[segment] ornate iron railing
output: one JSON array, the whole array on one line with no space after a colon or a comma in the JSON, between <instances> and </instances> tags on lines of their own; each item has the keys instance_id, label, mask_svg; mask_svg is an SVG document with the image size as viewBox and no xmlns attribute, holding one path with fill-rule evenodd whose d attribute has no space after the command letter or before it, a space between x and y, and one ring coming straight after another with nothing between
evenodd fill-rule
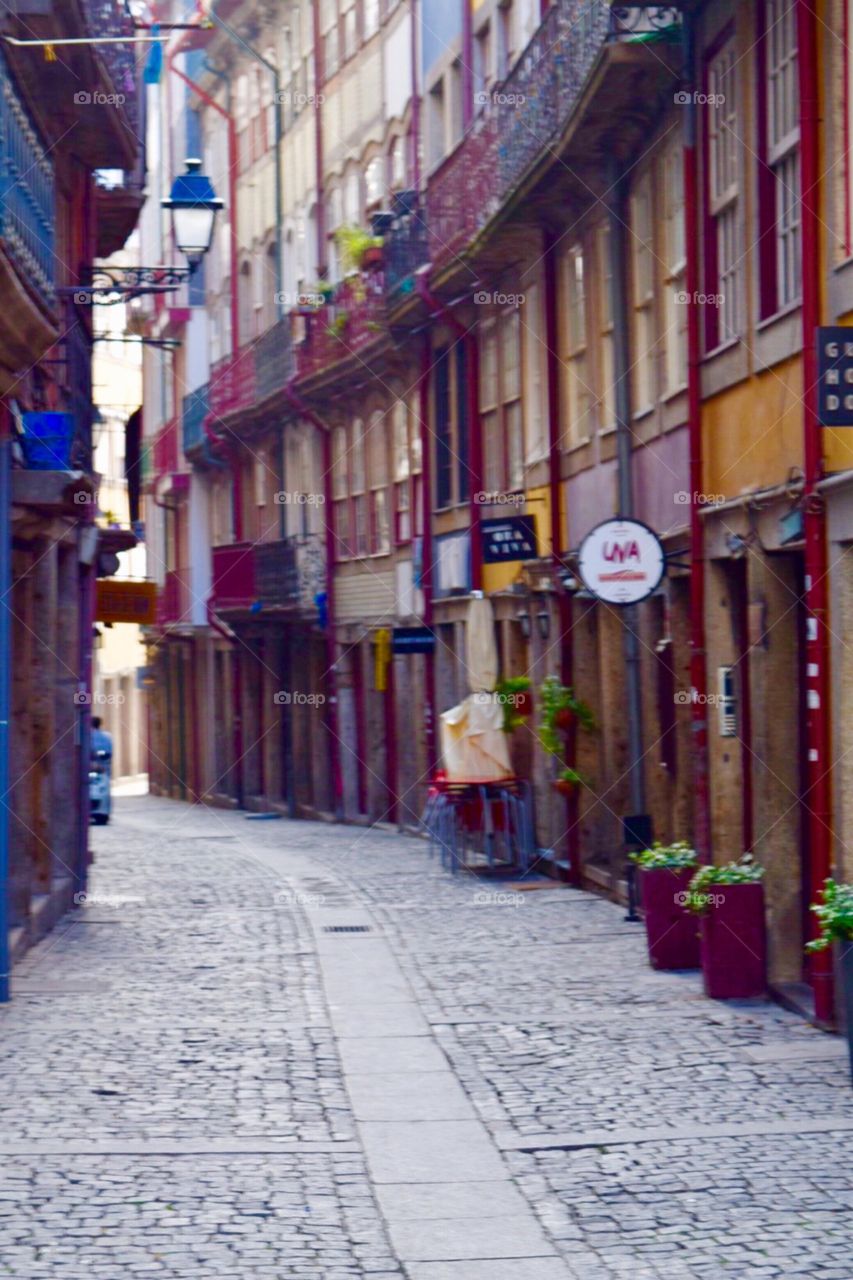
<instances>
[{"instance_id":1,"label":"ornate iron railing","mask_svg":"<svg viewBox=\"0 0 853 1280\"><path fill-rule=\"evenodd\" d=\"M288 537L278 541L259 543L255 549L255 572L254 581L258 600L263 606L291 606L307 612L316 607L315 596L324 590L326 585L326 557L324 536L317 534Z\"/></svg>"},{"instance_id":2,"label":"ornate iron railing","mask_svg":"<svg viewBox=\"0 0 853 1280\"><path fill-rule=\"evenodd\" d=\"M261 335L257 340L254 347L255 379L255 391L258 401L262 401L268 397L282 390L294 375L296 369L291 336L291 322L289 316L284 316Z\"/></svg>"},{"instance_id":3,"label":"ornate iron railing","mask_svg":"<svg viewBox=\"0 0 853 1280\"><path fill-rule=\"evenodd\" d=\"M134 50L139 46L119 42L93 45L104 65L117 94L121 94L124 100L121 105L135 134L139 138L140 112L137 71ZM88 31L92 37L122 36L131 37L134 33L133 19L126 0L81 0Z\"/></svg>"},{"instance_id":4,"label":"ornate iron railing","mask_svg":"<svg viewBox=\"0 0 853 1280\"><path fill-rule=\"evenodd\" d=\"M678 29L680 18L677 6L612 6L604 0L556 0L546 11L541 24L503 82L485 96L463 140L428 179L424 210L397 218L385 238L385 258L390 299L404 288L418 266L428 261L442 265L465 250L513 194L534 165L554 147L569 120L599 56L608 43L667 39Z\"/></svg>"},{"instance_id":5,"label":"ornate iron railing","mask_svg":"<svg viewBox=\"0 0 853 1280\"><path fill-rule=\"evenodd\" d=\"M205 439L204 428L204 421L210 411L209 396L209 385L205 384L183 397L182 406L182 446L185 454L203 444Z\"/></svg>"},{"instance_id":6,"label":"ornate iron railing","mask_svg":"<svg viewBox=\"0 0 853 1280\"><path fill-rule=\"evenodd\" d=\"M385 314L386 300L383 274L376 272L346 280L338 286L332 302L319 308L315 313L304 320L306 330L304 338L296 347L296 360L298 376L302 378L313 375L323 368L359 354L377 335L385 330Z\"/></svg>"},{"instance_id":7,"label":"ornate iron railing","mask_svg":"<svg viewBox=\"0 0 853 1280\"><path fill-rule=\"evenodd\" d=\"M36 289L46 307L52 307L56 301L54 240L55 222L54 171L29 116L16 94L4 60L0 59L0 235L10 256L26 282Z\"/></svg>"}]
</instances>

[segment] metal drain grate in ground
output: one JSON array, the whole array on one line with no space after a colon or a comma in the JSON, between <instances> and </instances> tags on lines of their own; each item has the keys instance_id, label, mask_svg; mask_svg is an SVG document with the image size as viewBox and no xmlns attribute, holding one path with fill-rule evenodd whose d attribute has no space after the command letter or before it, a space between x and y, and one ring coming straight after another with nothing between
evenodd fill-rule
<instances>
[{"instance_id":1,"label":"metal drain grate in ground","mask_svg":"<svg viewBox=\"0 0 853 1280\"><path fill-rule=\"evenodd\" d=\"M323 932L328 933L348 933L346 934L359 933L363 934L371 932L371 927L366 925L328 925L323 927Z\"/></svg>"}]
</instances>

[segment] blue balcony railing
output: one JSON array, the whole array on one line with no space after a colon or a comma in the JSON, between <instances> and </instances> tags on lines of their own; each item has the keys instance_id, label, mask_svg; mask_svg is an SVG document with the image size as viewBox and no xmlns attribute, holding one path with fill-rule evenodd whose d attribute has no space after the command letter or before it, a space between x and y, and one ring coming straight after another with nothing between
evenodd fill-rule
<instances>
[{"instance_id":1,"label":"blue balcony railing","mask_svg":"<svg viewBox=\"0 0 853 1280\"><path fill-rule=\"evenodd\" d=\"M0 234L10 257L25 280L38 291L45 305L52 307L56 300L55 285L54 229L55 223L54 172L29 116L16 94L4 61L0 58Z\"/></svg>"},{"instance_id":2,"label":"blue balcony railing","mask_svg":"<svg viewBox=\"0 0 853 1280\"><path fill-rule=\"evenodd\" d=\"M203 426L205 419L210 411L209 396L209 385L205 384L182 398L182 440L183 450L185 454L203 444L205 438Z\"/></svg>"}]
</instances>

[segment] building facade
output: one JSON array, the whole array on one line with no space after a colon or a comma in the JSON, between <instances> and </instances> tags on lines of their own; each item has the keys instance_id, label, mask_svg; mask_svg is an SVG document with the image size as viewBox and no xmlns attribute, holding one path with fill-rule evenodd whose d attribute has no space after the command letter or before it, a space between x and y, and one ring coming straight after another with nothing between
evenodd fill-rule
<instances>
[{"instance_id":1,"label":"building facade","mask_svg":"<svg viewBox=\"0 0 853 1280\"><path fill-rule=\"evenodd\" d=\"M187 564L192 624L168 620L154 639L162 666L160 720L177 697L189 697L183 723L202 728L162 747L162 790L283 811L414 825L438 760L436 718L467 694L466 617L472 595L491 599L502 675L557 676L591 706L596 727L569 738L566 757L586 782L568 801L553 792L556 764L539 749L534 722L511 738L514 769L533 782L540 864L590 889L624 892L623 818L644 811L659 839L687 839L718 862L752 851L766 868L771 982L780 997L832 1019L831 974L821 959L803 960L811 900L829 871L850 877L845 858L849 428L822 428L816 403L816 327L847 325L851 309L848 3L783 0L631 7L586 0L449 7L400 3L293 7L284 26L264 5L217 5L196 90L187 87L211 173L226 186L230 153L242 178L201 296L176 317L211 353L182 379L190 421L169 482L151 481L174 541L163 562ZM628 616L590 596L577 577L576 551L590 528L616 513L644 521L662 540L668 568L660 588ZM524 560L489 564L486 521L527 515L536 541ZM433 652L393 654L392 633L418 625L435 635ZM151 441L165 459L178 427L152 419ZM179 694L177 672L192 673L191 694ZM191 78L189 51L173 64Z\"/></svg>"}]
</instances>

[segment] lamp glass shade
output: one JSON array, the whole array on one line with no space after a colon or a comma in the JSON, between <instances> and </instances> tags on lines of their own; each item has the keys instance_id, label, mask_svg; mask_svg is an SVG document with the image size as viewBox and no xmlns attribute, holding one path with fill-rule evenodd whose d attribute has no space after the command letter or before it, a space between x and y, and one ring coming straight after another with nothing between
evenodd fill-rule
<instances>
[{"instance_id":1,"label":"lamp glass shade","mask_svg":"<svg viewBox=\"0 0 853 1280\"><path fill-rule=\"evenodd\" d=\"M187 159L187 172L175 179L169 197L162 201L163 207L171 211L175 244L191 263L197 263L211 247L216 215L223 206L222 201L216 195L209 178L200 172L201 162L196 159Z\"/></svg>"},{"instance_id":2,"label":"lamp glass shade","mask_svg":"<svg viewBox=\"0 0 853 1280\"><path fill-rule=\"evenodd\" d=\"M172 217L175 242L180 252L184 254L189 261L199 260L211 247L217 209L208 207L190 205L172 207Z\"/></svg>"}]
</instances>

